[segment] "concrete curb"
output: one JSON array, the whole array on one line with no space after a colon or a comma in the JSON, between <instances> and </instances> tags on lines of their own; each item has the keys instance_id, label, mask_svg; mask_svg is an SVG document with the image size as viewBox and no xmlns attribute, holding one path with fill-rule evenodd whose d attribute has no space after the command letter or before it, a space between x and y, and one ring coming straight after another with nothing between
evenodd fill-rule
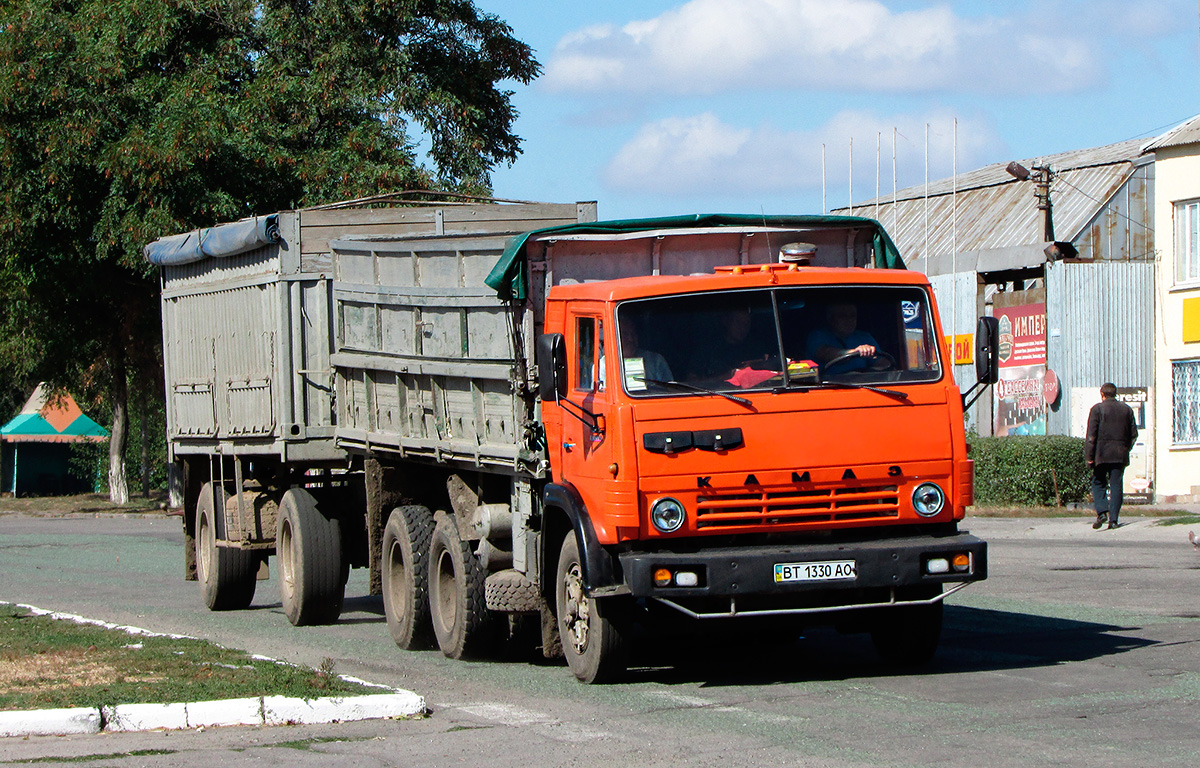
<instances>
[{"instance_id":1,"label":"concrete curb","mask_svg":"<svg viewBox=\"0 0 1200 768\"><path fill-rule=\"evenodd\" d=\"M277 696L188 703L118 705L110 707L36 710L0 713L0 737L18 737L38 735L63 735L186 729L241 725L246 726L319 724L405 717L422 714L427 710L423 697L407 691L397 691L393 693L307 699Z\"/></svg>"},{"instance_id":2,"label":"concrete curb","mask_svg":"<svg viewBox=\"0 0 1200 768\"><path fill-rule=\"evenodd\" d=\"M307 699L279 696L270 696L200 702L127 704L94 708L74 708L0 712L0 738L42 735L64 735L185 729L240 725L322 724L362 720L409 717L427 712L424 698L412 692L371 683L348 676L339 676L346 681L381 689L385 693ZM163 636L156 632L42 609L29 605L15 604L36 614L120 630L134 635ZM255 654L254 658L282 664L287 663ZM166 635L178 638L183 635Z\"/></svg>"}]
</instances>

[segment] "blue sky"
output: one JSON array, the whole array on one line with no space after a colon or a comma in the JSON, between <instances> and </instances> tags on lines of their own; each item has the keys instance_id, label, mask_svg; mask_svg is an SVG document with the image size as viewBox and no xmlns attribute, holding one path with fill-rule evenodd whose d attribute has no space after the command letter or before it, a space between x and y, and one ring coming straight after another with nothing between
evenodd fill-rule
<instances>
[{"instance_id":1,"label":"blue sky","mask_svg":"<svg viewBox=\"0 0 1200 768\"><path fill-rule=\"evenodd\" d=\"M559 202L596 199L601 219L707 212L817 213L822 211L822 144L825 152L825 206L832 208L847 204L853 143L853 198L858 202L875 196L876 183L885 195L892 189L892 141L896 136L896 182L900 188L924 183L927 123L930 180L960 173L988 164L1152 136L1200 112L1200 22L1196 0L1062 0L995 2L900 0L592 0L476 0L477 8L500 16L533 48L545 71L531 86L512 84L524 154L511 166L497 169L492 180L498 197Z\"/></svg>"}]
</instances>

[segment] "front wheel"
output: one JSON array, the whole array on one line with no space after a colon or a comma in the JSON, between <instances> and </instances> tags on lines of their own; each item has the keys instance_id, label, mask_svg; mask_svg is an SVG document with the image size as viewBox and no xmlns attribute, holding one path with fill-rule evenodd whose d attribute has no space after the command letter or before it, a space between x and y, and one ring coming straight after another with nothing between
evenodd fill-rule
<instances>
[{"instance_id":1,"label":"front wheel","mask_svg":"<svg viewBox=\"0 0 1200 768\"><path fill-rule=\"evenodd\" d=\"M223 487L209 482L202 487L197 503L195 535L197 578L201 584L206 605L212 611L245 609L250 605L256 588L258 560L254 552L232 547L218 546L217 540L225 538L225 505L228 495Z\"/></svg>"},{"instance_id":2,"label":"front wheel","mask_svg":"<svg viewBox=\"0 0 1200 768\"><path fill-rule=\"evenodd\" d=\"M321 509L313 495L304 488L293 488L284 493L280 503L277 524L276 551L280 574L280 590L282 606L290 622L296 626L336 623L341 611L349 565L343 560L341 528L338 520Z\"/></svg>"},{"instance_id":3,"label":"front wheel","mask_svg":"<svg viewBox=\"0 0 1200 768\"><path fill-rule=\"evenodd\" d=\"M581 560L575 535L568 534L560 550L556 579L556 612L563 653L571 670L579 680L589 684L609 682L619 678L627 668L629 651L628 628L620 613L621 606L613 598L598 600L585 594Z\"/></svg>"}]
</instances>

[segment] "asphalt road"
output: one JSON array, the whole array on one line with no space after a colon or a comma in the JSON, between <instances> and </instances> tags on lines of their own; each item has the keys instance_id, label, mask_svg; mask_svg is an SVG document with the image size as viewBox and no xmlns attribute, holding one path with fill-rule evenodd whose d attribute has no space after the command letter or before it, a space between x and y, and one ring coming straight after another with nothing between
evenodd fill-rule
<instances>
[{"instance_id":1,"label":"asphalt road","mask_svg":"<svg viewBox=\"0 0 1200 768\"><path fill-rule=\"evenodd\" d=\"M739 639L677 638L646 649L626 684L583 687L561 665L523 661L455 663L434 652L401 652L389 640L380 600L366 595L365 573L352 573L344 618L335 626L295 629L280 611L275 581L261 582L251 610L224 614L205 611L197 584L183 581L182 532L177 518L36 518L0 514L0 599L207 639L311 666L331 657L339 672L415 691L425 696L432 712L427 719L303 727L217 729L189 732L0 739L0 762L92 756L91 764L116 766L305 765L340 766L650 766L669 765L960 766L1112 765L1194 766L1200 763L1200 613L1197 597L1200 556L1187 541L1187 530L1129 517L1122 530L1093 532L1084 520L971 519L967 527L990 542L990 578L949 598L942 646L932 666L920 674L892 674L877 661L867 638L814 629L803 636L763 630Z\"/></svg>"}]
</instances>

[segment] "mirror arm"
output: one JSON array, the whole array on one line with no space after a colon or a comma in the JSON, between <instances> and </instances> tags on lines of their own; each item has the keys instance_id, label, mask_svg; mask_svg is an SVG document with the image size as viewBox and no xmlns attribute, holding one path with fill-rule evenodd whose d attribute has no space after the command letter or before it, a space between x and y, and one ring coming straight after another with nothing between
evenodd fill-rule
<instances>
[{"instance_id":1,"label":"mirror arm","mask_svg":"<svg viewBox=\"0 0 1200 768\"><path fill-rule=\"evenodd\" d=\"M982 395L990 385L983 380L978 380L967 392L962 394L963 408L964 411L974 404ZM974 396L968 399L972 392L976 392Z\"/></svg>"},{"instance_id":2,"label":"mirror arm","mask_svg":"<svg viewBox=\"0 0 1200 768\"><path fill-rule=\"evenodd\" d=\"M572 402L567 397L561 397L557 401L564 411L582 423L591 430L593 435L602 435L604 431L600 424L599 417L582 406Z\"/></svg>"}]
</instances>

